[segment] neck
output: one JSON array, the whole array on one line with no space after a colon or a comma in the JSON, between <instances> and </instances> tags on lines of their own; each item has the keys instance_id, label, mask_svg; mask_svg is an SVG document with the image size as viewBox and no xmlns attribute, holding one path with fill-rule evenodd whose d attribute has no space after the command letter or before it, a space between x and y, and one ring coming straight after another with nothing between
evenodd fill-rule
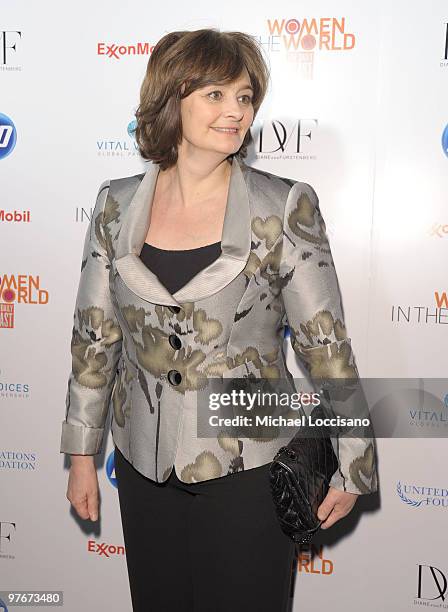
<instances>
[{"instance_id":1,"label":"neck","mask_svg":"<svg viewBox=\"0 0 448 612\"><path fill-rule=\"evenodd\" d=\"M230 180L232 163L221 156L210 156L210 152L201 152L194 155L185 155L181 147L178 148L178 160L176 165L160 173L164 189L174 201L184 208L195 207L227 188Z\"/></svg>"}]
</instances>

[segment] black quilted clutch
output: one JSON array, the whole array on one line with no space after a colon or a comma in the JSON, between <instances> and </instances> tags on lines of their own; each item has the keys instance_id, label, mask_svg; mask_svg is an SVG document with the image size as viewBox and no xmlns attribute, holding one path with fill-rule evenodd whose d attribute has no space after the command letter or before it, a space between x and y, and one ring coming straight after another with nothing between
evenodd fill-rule
<instances>
[{"instance_id":1,"label":"black quilted clutch","mask_svg":"<svg viewBox=\"0 0 448 612\"><path fill-rule=\"evenodd\" d=\"M304 437L304 430L300 429L293 439L285 446L279 449L270 466L270 485L277 516L282 530L287 535L296 543L305 543L310 542L322 523L317 517L317 510L328 492L330 479L338 468L338 461L333 449L330 439L323 428L313 427L313 437ZM312 413L312 419L324 417L321 406L317 406ZM310 436L309 429L306 436Z\"/></svg>"}]
</instances>

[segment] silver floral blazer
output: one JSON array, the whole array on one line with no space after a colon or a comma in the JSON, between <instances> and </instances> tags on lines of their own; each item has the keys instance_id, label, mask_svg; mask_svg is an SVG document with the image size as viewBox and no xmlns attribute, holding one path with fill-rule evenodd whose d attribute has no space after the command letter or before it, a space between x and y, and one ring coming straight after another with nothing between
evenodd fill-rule
<instances>
[{"instance_id":1,"label":"silver floral blazer","mask_svg":"<svg viewBox=\"0 0 448 612\"><path fill-rule=\"evenodd\" d=\"M180 480L191 484L267 464L287 441L284 437L261 439L230 437L217 432L216 438L198 438L195 400L198 383L206 377L237 377L249 374L265 378L288 377L283 348L285 323L289 325L292 348L313 377L355 377L357 369L343 318L341 299L336 273L317 196L311 185L252 168L234 155L219 258L195 275L187 284L171 295L139 257L149 226L150 213L159 167L152 162L145 173L106 182L101 185L85 240L71 342L72 368L69 376L60 452L87 455L101 452L107 414L112 407L112 435L115 444L140 473L156 481L166 481L174 465ZM360 494L372 493L378 486L373 438L340 438L336 447L339 466L330 483L334 488Z\"/></svg>"}]
</instances>

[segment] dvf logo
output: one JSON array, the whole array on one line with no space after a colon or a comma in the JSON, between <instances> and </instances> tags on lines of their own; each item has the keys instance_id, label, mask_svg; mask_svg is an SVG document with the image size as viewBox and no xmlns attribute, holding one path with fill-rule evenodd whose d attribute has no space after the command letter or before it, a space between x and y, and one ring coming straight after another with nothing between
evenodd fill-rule
<instances>
[{"instance_id":1,"label":"dvf logo","mask_svg":"<svg viewBox=\"0 0 448 612\"><path fill-rule=\"evenodd\" d=\"M21 38L23 32L19 31L0 31L0 56L1 64L6 65L11 54L11 51L18 52L16 47L18 38Z\"/></svg>"},{"instance_id":2,"label":"dvf logo","mask_svg":"<svg viewBox=\"0 0 448 612\"><path fill-rule=\"evenodd\" d=\"M8 545L11 541L11 530L12 532L11 525L15 531L16 527L16 523L11 522L7 521L0 521L0 552L5 552L4 548L2 548L3 542L3 540L8 540Z\"/></svg>"},{"instance_id":3,"label":"dvf logo","mask_svg":"<svg viewBox=\"0 0 448 612\"><path fill-rule=\"evenodd\" d=\"M448 22L446 25L444 49L444 60L448 60Z\"/></svg>"},{"instance_id":4,"label":"dvf logo","mask_svg":"<svg viewBox=\"0 0 448 612\"><path fill-rule=\"evenodd\" d=\"M4 158L10 154L14 148L16 143L16 129L14 124L11 118L4 114L0 113L0 159Z\"/></svg>"},{"instance_id":5,"label":"dvf logo","mask_svg":"<svg viewBox=\"0 0 448 612\"><path fill-rule=\"evenodd\" d=\"M433 566L418 564L418 592L417 597L420 599L428 600L432 601L440 599L444 602L447 588L447 578L441 570Z\"/></svg>"},{"instance_id":6,"label":"dvf logo","mask_svg":"<svg viewBox=\"0 0 448 612\"><path fill-rule=\"evenodd\" d=\"M291 125L277 119L272 119L263 122L259 130L257 152L261 154L264 153L284 153L288 151L290 153L301 153L303 149L303 142L311 142L312 138L313 128L318 123L318 119L300 119Z\"/></svg>"}]
</instances>

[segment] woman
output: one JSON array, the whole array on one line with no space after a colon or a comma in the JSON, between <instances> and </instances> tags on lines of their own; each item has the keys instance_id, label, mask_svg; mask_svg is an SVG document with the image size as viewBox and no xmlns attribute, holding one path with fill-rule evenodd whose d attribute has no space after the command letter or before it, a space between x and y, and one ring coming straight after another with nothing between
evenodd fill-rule
<instances>
[{"instance_id":1,"label":"woman","mask_svg":"<svg viewBox=\"0 0 448 612\"><path fill-rule=\"evenodd\" d=\"M86 240L72 342L73 367L70 375L66 419L63 424L61 451L72 455L67 496L82 518L98 519L98 485L92 455L100 452L109 403L113 408L112 431L115 447L115 464L133 609L169 612L282 611L287 607L294 547L277 523L268 480L269 463L284 440L272 435L265 439L230 437L220 430L213 439L199 436L195 398L207 378L249 375L274 379L287 376L282 344L284 322L289 321L292 346L313 376L356 376L356 365L345 330L336 275L316 194L310 185L252 169L243 162L251 138L250 127L267 91L268 71L255 40L244 33L207 30L167 33L154 48L141 89L136 135L142 157L153 162L144 174L106 182L100 189ZM376 491L376 469L371 439L341 440L338 448L340 469L334 474L329 493L318 511L325 529L350 512L359 494Z\"/></svg>"}]
</instances>

